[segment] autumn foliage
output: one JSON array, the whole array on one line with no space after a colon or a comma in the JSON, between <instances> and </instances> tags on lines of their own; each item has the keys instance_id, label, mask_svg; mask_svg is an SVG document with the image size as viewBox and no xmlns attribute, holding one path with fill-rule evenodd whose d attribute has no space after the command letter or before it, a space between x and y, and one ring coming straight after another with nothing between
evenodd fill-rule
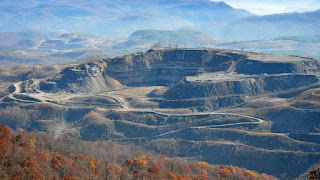
<instances>
[{"instance_id":1,"label":"autumn foliage","mask_svg":"<svg viewBox=\"0 0 320 180\"><path fill-rule=\"evenodd\" d=\"M275 178L263 173L261 174L241 168L227 165L212 165L206 162L190 162L180 159L170 158L165 155L157 156L145 152L140 149L133 150L136 146L131 147L121 146L114 142L90 142L78 140L68 136L55 139L43 132L34 133L25 131L20 134L15 134L9 127L0 125L0 179L25 179L29 180L60 179L66 180L95 179L146 179L189 180L220 179L231 179L252 180L257 179L270 180Z\"/></svg>"},{"instance_id":2,"label":"autumn foliage","mask_svg":"<svg viewBox=\"0 0 320 180\"><path fill-rule=\"evenodd\" d=\"M6 155L10 150L12 146L12 143L10 142L12 134L12 130L7 126L0 125L0 162L1 164L5 163L6 159Z\"/></svg>"}]
</instances>

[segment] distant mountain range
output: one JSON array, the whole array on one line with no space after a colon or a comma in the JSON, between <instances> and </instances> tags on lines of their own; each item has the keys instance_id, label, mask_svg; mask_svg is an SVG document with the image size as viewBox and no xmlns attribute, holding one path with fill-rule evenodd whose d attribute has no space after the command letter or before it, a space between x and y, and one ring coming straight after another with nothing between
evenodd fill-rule
<instances>
[{"instance_id":1,"label":"distant mountain range","mask_svg":"<svg viewBox=\"0 0 320 180\"><path fill-rule=\"evenodd\" d=\"M209 34L215 37L236 40L245 40L266 39L273 38L279 36L283 36L312 35L320 33L320 10L311 12L299 13L293 13L277 14L261 16L254 16L246 17L229 22L219 23L215 22L198 24L199 25L189 26L185 28L189 29L192 28L192 29L201 31Z\"/></svg>"},{"instance_id":2,"label":"distant mountain range","mask_svg":"<svg viewBox=\"0 0 320 180\"><path fill-rule=\"evenodd\" d=\"M91 1L85 0L81 0L77 1L73 0L55 1L51 0L45 2L38 0L27 0L22 2L17 0L2 0L0 7L0 31L4 32L13 31L23 31L27 30L50 31L71 32L90 33L114 36L128 36L133 32L141 29L168 30L191 29L207 33L213 37L218 38L237 40L246 40L267 39L279 36L306 35L320 34L320 10L312 12L279 14L260 16L255 15L243 9L236 9L223 2L215 2L208 0L166 0L162 1L148 0L125 0L113 1L109 0L103 1L95 0Z\"/></svg>"},{"instance_id":3,"label":"distant mountain range","mask_svg":"<svg viewBox=\"0 0 320 180\"><path fill-rule=\"evenodd\" d=\"M221 48L232 49L236 49L255 52L278 55L288 55L304 57L312 58L320 60L320 34L315 35L305 36L285 36L269 39L262 40L242 41L234 41L215 43L215 47Z\"/></svg>"},{"instance_id":4,"label":"distant mountain range","mask_svg":"<svg viewBox=\"0 0 320 180\"><path fill-rule=\"evenodd\" d=\"M253 14L243 10L235 9L223 2L214 2L207 0L179 0L173 1L135 0L131 1L127 0L113 1L109 0L105 1L93 0L94 1L80 0L81 1L67 0L58 2L50 0L45 2L36 0L29 0L22 2L14 0L13 1L3 0L0 6L0 31L18 31L31 29L36 30L49 31L56 30L72 32L86 32L109 35L127 35L136 30L143 29L162 29L173 30L178 28L184 26L208 22L224 22L248 16Z\"/></svg>"}]
</instances>

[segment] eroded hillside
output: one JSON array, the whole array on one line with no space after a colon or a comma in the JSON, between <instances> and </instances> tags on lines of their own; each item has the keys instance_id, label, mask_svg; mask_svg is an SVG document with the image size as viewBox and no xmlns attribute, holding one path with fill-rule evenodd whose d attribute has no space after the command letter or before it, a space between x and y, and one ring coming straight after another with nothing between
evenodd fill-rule
<instances>
[{"instance_id":1,"label":"eroded hillside","mask_svg":"<svg viewBox=\"0 0 320 180\"><path fill-rule=\"evenodd\" d=\"M122 57L94 61L65 69L58 75L45 79L38 83L30 82L23 83L21 87L25 92L31 92L37 89L47 92L100 92L115 89L120 89L126 86L130 87L153 86L173 86L187 76L192 76L200 74L218 72L242 74L247 75L260 74L270 74L289 73L293 74L300 73L310 74L318 72L320 66L318 61L310 59L306 59L294 57L285 57L268 55L264 55L253 53L246 53L235 51L230 51L210 49L162 49L158 50L151 50L145 53L138 53ZM276 78L269 77L267 81L271 81ZM235 79L240 78L247 79L238 75Z\"/></svg>"},{"instance_id":2,"label":"eroded hillside","mask_svg":"<svg viewBox=\"0 0 320 180\"><path fill-rule=\"evenodd\" d=\"M57 137L66 134L88 140L102 140L129 141L168 155L202 159L214 163L231 164L271 174L282 178L297 177L320 159L319 125L320 89L319 74L320 64L317 60L288 56L277 56L230 50L208 49L153 49L148 51L121 57L97 60L63 69L59 74L42 79L32 79L16 83L10 87L11 93L2 99L1 122L15 128L37 129L55 133ZM16 116L14 112L21 112L30 118Z\"/></svg>"}]
</instances>

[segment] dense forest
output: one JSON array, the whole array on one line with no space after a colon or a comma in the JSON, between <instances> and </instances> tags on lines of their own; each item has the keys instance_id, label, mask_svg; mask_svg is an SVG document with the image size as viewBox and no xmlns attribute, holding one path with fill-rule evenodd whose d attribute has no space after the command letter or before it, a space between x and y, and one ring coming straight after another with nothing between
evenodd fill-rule
<instances>
[{"instance_id":1,"label":"dense forest","mask_svg":"<svg viewBox=\"0 0 320 180\"><path fill-rule=\"evenodd\" d=\"M165 155L157 155L134 145L128 145L118 144L112 141L104 142L97 142L83 141L67 136L55 138L43 132L29 132L25 130L19 134L13 131L10 127L6 126L0 125L0 179L63 179L67 180L88 179L175 179L179 180L198 179L229 179L252 180L257 179L268 180L276 178L263 173L261 174L243 168L235 167L231 165L212 165L205 162L188 161L180 158L170 158Z\"/></svg>"}]
</instances>

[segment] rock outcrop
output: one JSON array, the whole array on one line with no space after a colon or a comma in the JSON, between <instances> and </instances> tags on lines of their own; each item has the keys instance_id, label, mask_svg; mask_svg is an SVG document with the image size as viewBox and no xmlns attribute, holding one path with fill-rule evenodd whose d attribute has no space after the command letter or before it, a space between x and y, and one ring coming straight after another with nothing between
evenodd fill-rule
<instances>
[{"instance_id":1,"label":"rock outcrop","mask_svg":"<svg viewBox=\"0 0 320 180\"><path fill-rule=\"evenodd\" d=\"M294 57L285 57L227 50L209 49L157 49L146 52L108 59L94 61L80 65L64 69L61 73L53 77L43 80L37 85L31 87L36 87L45 92L55 92L64 91L73 93L84 92L100 92L123 88L126 86L132 87L147 86L172 86L179 82L187 76L193 76L204 73L221 72L243 74L247 75L262 74L299 73L311 74L320 70L320 64L317 60ZM245 80L238 85L246 86L249 81ZM31 92L33 91L27 88L32 86L21 88ZM231 85L226 85L227 88Z\"/></svg>"},{"instance_id":2,"label":"rock outcrop","mask_svg":"<svg viewBox=\"0 0 320 180\"><path fill-rule=\"evenodd\" d=\"M23 85L21 88L23 92L34 92L36 88L41 91L53 93L64 91L65 92L75 93L90 92L94 93L98 92L107 91L124 88L125 86L115 79L106 75L104 69L105 63L86 63L81 65L64 69L61 73L55 76L46 79L39 82L35 84L32 80L22 84Z\"/></svg>"},{"instance_id":3,"label":"rock outcrop","mask_svg":"<svg viewBox=\"0 0 320 180\"><path fill-rule=\"evenodd\" d=\"M230 95L243 94L248 96L252 96L277 92L308 85L315 83L319 81L318 75L292 74L262 75L239 75L217 74L204 74L194 77L188 77L180 82L165 93L163 97L169 100L189 99L198 98L205 98L215 96L226 96Z\"/></svg>"}]
</instances>

